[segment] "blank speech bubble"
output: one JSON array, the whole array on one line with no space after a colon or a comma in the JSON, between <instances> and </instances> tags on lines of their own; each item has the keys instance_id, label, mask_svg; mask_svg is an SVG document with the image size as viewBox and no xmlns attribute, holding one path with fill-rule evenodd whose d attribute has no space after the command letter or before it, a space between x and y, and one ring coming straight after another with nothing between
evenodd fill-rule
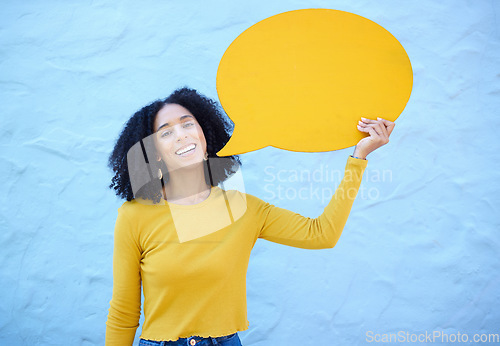
<instances>
[{"instance_id":1,"label":"blank speech bubble","mask_svg":"<svg viewBox=\"0 0 500 346\"><path fill-rule=\"evenodd\" d=\"M220 156L239 154L270 146L293 151L309 152L328 151L346 148L354 145L367 134L358 131L356 126L361 117L373 119L380 117L393 121L402 113L410 97L413 79L411 63L403 47L394 36L378 24L361 16L346 12L328 9L304 9L279 14L265 19L250 27L237 37L226 50L219 64L217 75L217 91L222 107L235 124L234 132L225 147L216 154Z\"/></svg>"}]
</instances>

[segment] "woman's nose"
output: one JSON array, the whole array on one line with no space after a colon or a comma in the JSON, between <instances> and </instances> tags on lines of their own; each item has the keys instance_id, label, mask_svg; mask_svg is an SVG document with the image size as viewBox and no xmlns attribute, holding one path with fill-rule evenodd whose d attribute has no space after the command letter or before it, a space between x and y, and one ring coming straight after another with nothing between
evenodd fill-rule
<instances>
[{"instance_id":1,"label":"woman's nose","mask_svg":"<svg viewBox=\"0 0 500 346\"><path fill-rule=\"evenodd\" d=\"M181 129L178 129L176 132L177 140L178 142L185 138L187 138L187 134Z\"/></svg>"}]
</instances>

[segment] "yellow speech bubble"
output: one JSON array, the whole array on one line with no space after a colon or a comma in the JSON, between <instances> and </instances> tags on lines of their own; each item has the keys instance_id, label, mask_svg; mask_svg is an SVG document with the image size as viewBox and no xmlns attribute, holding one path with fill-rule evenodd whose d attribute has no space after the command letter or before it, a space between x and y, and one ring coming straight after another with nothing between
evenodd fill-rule
<instances>
[{"instance_id":1,"label":"yellow speech bubble","mask_svg":"<svg viewBox=\"0 0 500 346\"><path fill-rule=\"evenodd\" d=\"M403 47L393 35L379 25L361 16L346 12L328 9L304 9L279 14L261 21L247 29L234 40L224 54L219 64L217 75L217 92L222 106L235 125L233 135L224 148L216 154L220 156L239 154L270 146L293 151L311 152L337 150L355 145L365 135L357 130L356 125L361 117L374 119L380 117L393 121L401 114L410 97L413 79L410 61Z\"/></svg>"}]
</instances>

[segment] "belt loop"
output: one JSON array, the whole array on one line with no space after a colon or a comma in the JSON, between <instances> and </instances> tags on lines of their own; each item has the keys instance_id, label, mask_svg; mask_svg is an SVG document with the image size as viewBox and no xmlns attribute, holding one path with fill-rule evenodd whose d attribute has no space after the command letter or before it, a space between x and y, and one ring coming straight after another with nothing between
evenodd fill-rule
<instances>
[{"instance_id":1,"label":"belt loop","mask_svg":"<svg viewBox=\"0 0 500 346\"><path fill-rule=\"evenodd\" d=\"M215 345L219 345L218 340L217 342L216 338L211 337L212 344Z\"/></svg>"}]
</instances>

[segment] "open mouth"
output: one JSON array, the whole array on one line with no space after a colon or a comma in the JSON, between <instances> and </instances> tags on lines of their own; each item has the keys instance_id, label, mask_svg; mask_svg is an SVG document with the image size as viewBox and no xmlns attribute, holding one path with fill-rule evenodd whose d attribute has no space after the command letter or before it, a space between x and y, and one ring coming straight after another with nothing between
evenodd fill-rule
<instances>
[{"instance_id":1,"label":"open mouth","mask_svg":"<svg viewBox=\"0 0 500 346\"><path fill-rule=\"evenodd\" d=\"M186 146L182 148L181 148L174 153L177 155L181 155L188 154L195 150L196 146L196 144L191 144Z\"/></svg>"}]
</instances>

